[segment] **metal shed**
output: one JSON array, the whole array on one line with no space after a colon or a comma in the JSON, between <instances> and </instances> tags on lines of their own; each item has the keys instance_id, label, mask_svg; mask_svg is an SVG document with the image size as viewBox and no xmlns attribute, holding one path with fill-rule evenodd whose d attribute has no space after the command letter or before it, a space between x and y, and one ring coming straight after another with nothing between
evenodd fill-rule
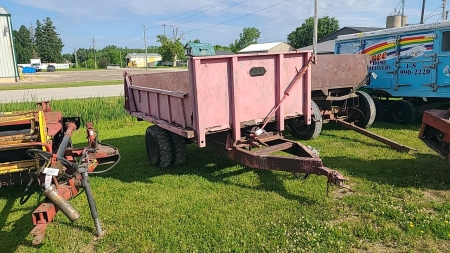
<instances>
[{"instance_id":1,"label":"metal shed","mask_svg":"<svg viewBox=\"0 0 450 253\"><path fill-rule=\"evenodd\" d=\"M0 6L0 82L9 82L18 80L18 72L17 65L14 48L13 33L11 18L11 14L8 13L5 8Z\"/></svg>"}]
</instances>

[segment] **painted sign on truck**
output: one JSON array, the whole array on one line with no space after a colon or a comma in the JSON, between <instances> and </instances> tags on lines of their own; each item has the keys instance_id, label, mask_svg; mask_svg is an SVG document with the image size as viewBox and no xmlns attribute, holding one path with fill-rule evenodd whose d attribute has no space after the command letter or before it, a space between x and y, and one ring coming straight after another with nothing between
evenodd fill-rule
<instances>
[{"instance_id":1,"label":"painted sign on truck","mask_svg":"<svg viewBox=\"0 0 450 253\"><path fill-rule=\"evenodd\" d=\"M398 28L393 28L361 33L338 36L335 42L335 54L371 54L371 59L368 71L374 73L370 78L370 84L366 87L372 95L380 97L392 97L403 98L403 105L412 108L416 105L421 105L432 102L450 101L450 20L428 24L414 25Z\"/></svg>"}]
</instances>

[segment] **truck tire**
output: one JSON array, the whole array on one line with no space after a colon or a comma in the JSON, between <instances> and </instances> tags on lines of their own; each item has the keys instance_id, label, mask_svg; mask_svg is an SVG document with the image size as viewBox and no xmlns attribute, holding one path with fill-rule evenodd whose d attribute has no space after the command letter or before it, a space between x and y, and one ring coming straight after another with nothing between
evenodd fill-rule
<instances>
[{"instance_id":1,"label":"truck tire","mask_svg":"<svg viewBox=\"0 0 450 253\"><path fill-rule=\"evenodd\" d=\"M313 112L311 125L306 125L304 121L304 117L303 116L291 119L288 119L286 123L291 134L295 137L302 140L308 140L317 138L321 132L323 123L322 117L318 105L313 101L311 101L311 105Z\"/></svg>"},{"instance_id":2,"label":"truck tire","mask_svg":"<svg viewBox=\"0 0 450 253\"><path fill-rule=\"evenodd\" d=\"M375 119L376 115L376 108L375 103L370 95L365 92L361 91L355 91L358 96L359 101L359 105L357 109L355 114L356 116L354 117L352 116L347 119L348 122L354 122L355 125L362 128L366 128L370 127L373 123ZM351 108L348 110L356 110ZM362 113L363 115L360 114Z\"/></svg>"},{"instance_id":3,"label":"truck tire","mask_svg":"<svg viewBox=\"0 0 450 253\"><path fill-rule=\"evenodd\" d=\"M384 112L384 108L382 107L384 107L381 101L377 98L373 98L373 100L375 104L376 110L376 114L375 121L378 121L382 119Z\"/></svg>"},{"instance_id":4,"label":"truck tire","mask_svg":"<svg viewBox=\"0 0 450 253\"><path fill-rule=\"evenodd\" d=\"M153 165L160 168L164 168L172 164L172 147L168 131L165 130L155 125L153 125L148 127L146 131L145 138L146 151L149 162Z\"/></svg>"},{"instance_id":5,"label":"truck tire","mask_svg":"<svg viewBox=\"0 0 450 253\"><path fill-rule=\"evenodd\" d=\"M181 136L171 132L169 132L169 137L171 142L172 150L172 164L175 165L183 164L186 160L187 151L186 150L186 143L185 138Z\"/></svg>"},{"instance_id":6,"label":"truck tire","mask_svg":"<svg viewBox=\"0 0 450 253\"><path fill-rule=\"evenodd\" d=\"M404 100L399 100L395 102L394 102L390 108L389 113L390 118L393 123L400 124L410 124L416 120L417 115L416 108L410 101Z\"/></svg>"}]
</instances>

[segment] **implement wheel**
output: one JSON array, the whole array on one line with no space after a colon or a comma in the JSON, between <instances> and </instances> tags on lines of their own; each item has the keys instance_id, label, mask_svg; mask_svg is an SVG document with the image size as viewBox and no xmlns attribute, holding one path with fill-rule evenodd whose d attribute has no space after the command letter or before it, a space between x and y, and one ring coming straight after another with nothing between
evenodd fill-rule
<instances>
[{"instance_id":1,"label":"implement wheel","mask_svg":"<svg viewBox=\"0 0 450 253\"><path fill-rule=\"evenodd\" d=\"M416 117L416 109L414 105L409 101L405 100L401 100L394 102L391 107L389 113L390 118L393 123L400 124L410 124L415 121Z\"/></svg>"},{"instance_id":2,"label":"implement wheel","mask_svg":"<svg viewBox=\"0 0 450 253\"><path fill-rule=\"evenodd\" d=\"M322 128L323 123L321 114L318 105L313 101L311 101L311 105L313 113L312 121L310 125L306 125L305 121L303 116L287 120L286 122L289 130L292 135L297 138L303 140L307 140L314 139L319 136Z\"/></svg>"},{"instance_id":3,"label":"implement wheel","mask_svg":"<svg viewBox=\"0 0 450 253\"><path fill-rule=\"evenodd\" d=\"M168 131L165 130L155 125L152 125L147 128L145 136L145 141L147 157L151 164L155 166L160 168L164 168L172 164L172 147Z\"/></svg>"},{"instance_id":4,"label":"implement wheel","mask_svg":"<svg viewBox=\"0 0 450 253\"><path fill-rule=\"evenodd\" d=\"M370 95L365 92L361 91L356 91L359 101L359 106L349 108L348 111L349 116L346 122L354 122L355 125L362 128L366 128L370 127L373 123L375 119L376 115L376 107L374 101Z\"/></svg>"},{"instance_id":5,"label":"implement wheel","mask_svg":"<svg viewBox=\"0 0 450 253\"><path fill-rule=\"evenodd\" d=\"M186 147L186 142L185 138L181 136L171 132L169 132L169 137L171 142L172 150L172 164L176 165L183 164L186 160L186 154L187 156Z\"/></svg>"}]
</instances>

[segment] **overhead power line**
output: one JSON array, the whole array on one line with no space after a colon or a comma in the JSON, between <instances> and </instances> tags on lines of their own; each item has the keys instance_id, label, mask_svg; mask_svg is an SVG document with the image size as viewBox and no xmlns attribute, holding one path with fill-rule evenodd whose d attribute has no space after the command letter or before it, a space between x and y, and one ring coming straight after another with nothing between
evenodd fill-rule
<instances>
[{"instance_id":1,"label":"overhead power line","mask_svg":"<svg viewBox=\"0 0 450 253\"><path fill-rule=\"evenodd\" d=\"M248 14L237 17L238 18L231 19L227 21L222 22L212 25L204 27L197 29L192 30L186 33L186 34L201 30L213 27L230 22L234 21L238 19L252 15L268 9L281 4L289 1L290 0L287 0L280 2L267 7L259 10L257 11L252 12Z\"/></svg>"},{"instance_id":2,"label":"overhead power line","mask_svg":"<svg viewBox=\"0 0 450 253\"><path fill-rule=\"evenodd\" d=\"M174 15L174 16L162 19L153 21L149 21L134 27L129 30L129 31L133 31L138 30L140 31L142 26L149 23L154 23L168 20L169 19L176 18L192 12L197 11L204 8L208 7L215 4L219 2L221 2L224 0L219 0L207 5L194 9L190 11L185 12L180 14ZM149 29L158 29L156 28L146 28Z\"/></svg>"},{"instance_id":3,"label":"overhead power line","mask_svg":"<svg viewBox=\"0 0 450 253\"><path fill-rule=\"evenodd\" d=\"M174 21L168 25L172 24L172 25L180 21L188 19L188 18L196 16L202 13L202 12L197 12L197 13L181 19ZM204 10L203 11L203 12L209 10L214 8L224 3L229 1L230 0L227 0L223 1L219 3L218 4ZM243 2L248 1L246 0Z\"/></svg>"},{"instance_id":4,"label":"overhead power line","mask_svg":"<svg viewBox=\"0 0 450 253\"><path fill-rule=\"evenodd\" d=\"M249 0L245 0L241 2L240 2L226 8L222 9L210 14L205 15L201 17L194 19L186 21L188 22L183 22L183 24L189 23L206 17L211 16L215 14L219 13L232 8L236 6L244 3L248 1Z\"/></svg>"}]
</instances>

